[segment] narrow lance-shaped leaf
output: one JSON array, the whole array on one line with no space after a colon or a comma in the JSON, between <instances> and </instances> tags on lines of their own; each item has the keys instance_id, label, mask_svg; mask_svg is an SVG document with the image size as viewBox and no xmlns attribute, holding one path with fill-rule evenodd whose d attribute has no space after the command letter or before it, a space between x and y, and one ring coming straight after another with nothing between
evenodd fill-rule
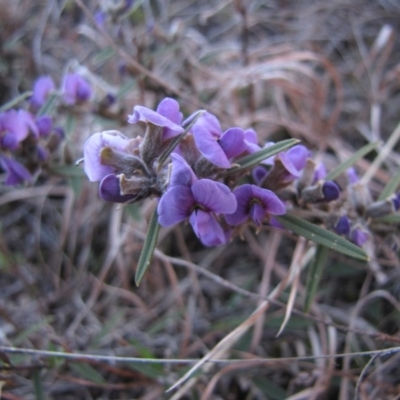
<instances>
[{"instance_id":1,"label":"narrow lance-shaped leaf","mask_svg":"<svg viewBox=\"0 0 400 400\"><path fill-rule=\"evenodd\" d=\"M32 95L34 93L31 91L27 91L16 97L12 99L0 107L0 112L3 112L8 110L12 108Z\"/></svg>"},{"instance_id":2,"label":"narrow lance-shaped leaf","mask_svg":"<svg viewBox=\"0 0 400 400\"><path fill-rule=\"evenodd\" d=\"M332 180L336 178L343 173L360 159L373 150L378 146L380 142L374 142L364 146L360 149L351 157L345 162L341 164L330 172L325 178L327 180Z\"/></svg>"},{"instance_id":3,"label":"narrow lance-shaped leaf","mask_svg":"<svg viewBox=\"0 0 400 400\"><path fill-rule=\"evenodd\" d=\"M277 143L267 148L265 148L242 158L235 162L235 164L240 164L237 166L235 166L225 171L218 176L220 177L225 177L238 172L245 170L254 166L258 164L262 161L292 147L300 142L299 140L295 139L288 139Z\"/></svg>"},{"instance_id":4,"label":"narrow lance-shaped leaf","mask_svg":"<svg viewBox=\"0 0 400 400\"><path fill-rule=\"evenodd\" d=\"M383 200L387 198L396 192L400 184L400 173L396 173L389 181L384 188L380 194L378 198L378 200Z\"/></svg>"},{"instance_id":5,"label":"narrow lance-shaped leaf","mask_svg":"<svg viewBox=\"0 0 400 400\"><path fill-rule=\"evenodd\" d=\"M57 93L53 93L51 94L50 94L47 100L43 106L42 106L37 114L38 117L46 115L51 115L52 112L56 104L56 101L58 97L58 95Z\"/></svg>"},{"instance_id":6,"label":"narrow lance-shaped leaf","mask_svg":"<svg viewBox=\"0 0 400 400\"><path fill-rule=\"evenodd\" d=\"M306 285L306 295L304 305L304 310L307 314L309 312L311 305L316 293L324 267L326 263L328 251L328 248L322 245L318 245L316 253L311 266L308 271Z\"/></svg>"},{"instance_id":7,"label":"narrow lance-shaped leaf","mask_svg":"<svg viewBox=\"0 0 400 400\"><path fill-rule=\"evenodd\" d=\"M161 168L163 164L167 159L172 152L179 143L192 127L197 120L204 112L205 111L199 111L191 121L187 127L186 126L185 131L173 138L167 147L159 157L159 167Z\"/></svg>"},{"instance_id":8,"label":"narrow lance-shaped leaf","mask_svg":"<svg viewBox=\"0 0 400 400\"><path fill-rule=\"evenodd\" d=\"M158 222L158 213L156 208L153 213L152 217L151 217L148 229L142 251L139 259L135 276L135 282L138 287L145 274L148 268L152 258L157 241L160 226Z\"/></svg>"},{"instance_id":9,"label":"narrow lance-shaped leaf","mask_svg":"<svg viewBox=\"0 0 400 400\"><path fill-rule=\"evenodd\" d=\"M287 214L282 216L276 217L281 224L295 233L308 239L316 243L327 247L331 249L357 259L365 261L370 260L364 250L345 239L332 232L326 230L316 225L292 215Z\"/></svg>"}]
</instances>

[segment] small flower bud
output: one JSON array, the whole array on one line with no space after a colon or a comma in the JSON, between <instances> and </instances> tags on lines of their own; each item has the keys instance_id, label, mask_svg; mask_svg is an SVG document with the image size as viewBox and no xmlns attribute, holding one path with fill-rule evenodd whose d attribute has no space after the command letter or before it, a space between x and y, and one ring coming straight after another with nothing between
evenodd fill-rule
<instances>
[{"instance_id":1,"label":"small flower bud","mask_svg":"<svg viewBox=\"0 0 400 400\"><path fill-rule=\"evenodd\" d=\"M373 218L383 217L383 216L391 214L396 211L396 203L398 203L398 201L395 197L394 199L387 199L379 201L374 202L369 205L366 210L366 216Z\"/></svg>"},{"instance_id":2,"label":"small flower bud","mask_svg":"<svg viewBox=\"0 0 400 400\"><path fill-rule=\"evenodd\" d=\"M358 182L348 186L348 192L349 198L352 204L354 209L356 210L359 215L364 215L368 206L370 205L372 201L370 193L368 188L363 184Z\"/></svg>"},{"instance_id":3,"label":"small flower bud","mask_svg":"<svg viewBox=\"0 0 400 400\"><path fill-rule=\"evenodd\" d=\"M120 183L120 179L116 176L112 174L108 174L110 175L105 176L100 183L99 188L99 194L102 199L106 201L120 203L125 203L131 201L135 199L135 195L125 195L121 194Z\"/></svg>"},{"instance_id":4,"label":"small flower bud","mask_svg":"<svg viewBox=\"0 0 400 400\"><path fill-rule=\"evenodd\" d=\"M337 234L342 235L347 235L350 231L350 222L348 217L346 216L341 216L336 223L335 227L334 228Z\"/></svg>"},{"instance_id":5,"label":"small flower bud","mask_svg":"<svg viewBox=\"0 0 400 400\"><path fill-rule=\"evenodd\" d=\"M360 247L362 247L364 243L368 240L368 233L361 228L358 227L354 229L353 230L350 234L350 240L355 244Z\"/></svg>"},{"instance_id":6,"label":"small flower bud","mask_svg":"<svg viewBox=\"0 0 400 400\"><path fill-rule=\"evenodd\" d=\"M340 191L337 185L332 181L319 181L316 185L310 186L302 190L301 195L301 199L306 202L313 203L322 201L329 202L337 199L340 195Z\"/></svg>"}]
</instances>

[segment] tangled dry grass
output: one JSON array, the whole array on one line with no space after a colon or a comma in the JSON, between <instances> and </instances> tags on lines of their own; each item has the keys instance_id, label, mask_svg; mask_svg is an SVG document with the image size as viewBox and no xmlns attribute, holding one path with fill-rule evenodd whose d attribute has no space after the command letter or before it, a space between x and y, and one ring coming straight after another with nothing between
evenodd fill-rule
<instances>
[{"instance_id":1,"label":"tangled dry grass","mask_svg":"<svg viewBox=\"0 0 400 400\"><path fill-rule=\"evenodd\" d=\"M33 187L1 188L0 285L1 380L3 399L255 399L400 399L399 360L400 337L399 260L393 245L381 241L377 263L386 283L378 284L373 267L331 252L311 312L304 314L305 268L314 255L316 246L302 238L275 230L245 231L243 241L237 239L223 248L205 249L185 226L162 230L151 268L139 288L134 285L134 273L154 201L125 207L103 203L98 197L96 188L77 173L62 176L45 171ZM263 141L297 137L330 166L340 164L366 143L388 139L400 121L400 6L394 1L345 0L253 1L135 1L130 15L118 15L111 0L100 3L109 9L105 28L97 26L93 16L100 6L94 1L0 1L0 98L1 104L30 89L35 77L46 72L59 81L67 66L79 70L93 84L98 102L71 117L61 110L57 116L67 131L67 143L60 158L70 167L82 155L82 142L95 131L118 127L129 135L138 133L126 125L126 116L137 103L153 107L166 95L176 97L187 114L202 107L217 115L226 126L254 127ZM398 145L371 178L371 189L375 196L399 169ZM164 393L203 356L214 361L200 364L195 374L170 393ZM119 99L112 109L102 109L101 99L110 92ZM372 157L356 163L361 175L370 169ZM146 362L120 361L121 356L151 359ZM106 356L89 358L83 354ZM31 352L10 348L38 350Z\"/></svg>"}]
</instances>

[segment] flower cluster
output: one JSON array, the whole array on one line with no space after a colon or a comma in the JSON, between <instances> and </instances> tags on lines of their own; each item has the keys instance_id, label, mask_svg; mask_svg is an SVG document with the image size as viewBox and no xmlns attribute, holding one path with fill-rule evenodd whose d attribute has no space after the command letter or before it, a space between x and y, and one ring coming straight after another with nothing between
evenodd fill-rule
<instances>
[{"instance_id":1,"label":"flower cluster","mask_svg":"<svg viewBox=\"0 0 400 400\"><path fill-rule=\"evenodd\" d=\"M370 191L367 185L360 180L355 169L351 168L347 170L347 178L348 184L346 188L346 193L349 201L345 203L345 207L342 211L341 215L337 217L333 227L337 234L344 236L360 247L372 240L373 234L371 227L375 219L383 217L394 213L400 209L400 194L394 194L385 199L381 200L373 201Z\"/></svg>"},{"instance_id":2,"label":"flower cluster","mask_svg":"<svg viewBox=\"0 0 400 400\"><path fill-rule=\"evenodd\" d=\"M42 76L35 81L33 88L33 93L30 99L28 110L22 109L8 109L0 113L0 166L5 173L4 184L9 185L14 185L32 181L33 172L44 165L48 160L50 153L56 149L64 138L64 133L62 128L54 126L53 118L40 110L46 103L50 95L56 91L56 87L51 77L47 76ZM91 95L91 88L88 82L77 73L65 74L60 91L64 104L70 106L88 100Z\"/></svg>"},{"instance_id":3,"label":"flower cluster","mask_svg":"<svg viewBox=\"0 0 400 400\"><path fill-rule=\"evenodd\" d=\"M141 200L151 196L160 198L158 205L159 225L170 226L188 220L199 240L206 246L214 246L226 243L233 233L239 232L239 227L247 223L260 227L265 223L273 222L273 215L283 215L286 211L285 201L292 200L291 204L328 202L339 198L339 188L333 181L325 181L324 166L317 167L310 157L310 153L303 145L298 145L265 160L250 173L235 170L238 160L262 151L256 132L251 129L244 130L238 127L233 127L223 131L216 116L203 110L197 111L184 120L178 103L174 99L164 98L155 111L143 106L135 106L127 121L132 124L143 124L147 127L144 136L129 138L115 130L95 133L84 144L84 169L90 181L99 182L99 195L103 200L123 203Z\"/></svg>"}]
</instances>

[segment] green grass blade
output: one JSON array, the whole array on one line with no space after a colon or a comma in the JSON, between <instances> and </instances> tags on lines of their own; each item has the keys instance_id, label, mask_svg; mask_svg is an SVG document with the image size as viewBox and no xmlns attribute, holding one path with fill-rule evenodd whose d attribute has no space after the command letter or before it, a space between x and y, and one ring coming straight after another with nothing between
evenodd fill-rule
<instances>
[{"instance_id":1,"label":"green grass blade","mask_svg":"<svg viewBox=\"0 0 400 400\"><path fill-rule=\"evenodd\" d=\"M300 141L296 139L288 139L277 143L267 148L265 148L259 151L246 156L242 158L234 163L240 165L230 168L218 176L224 177L229 175L235 173L245 170L258 164L262 161L276 154L288 149L293 146L299 143Z\"/></svg>"},{"instance_id":2,"label":"green grass blade","mask_svg":"<svg viewBox=\"0 0 400 400\"><path fill-rule=\"evenodd\" d=\"M158 213L156 208L151 218L142 251L139 259L135 276L135 281L138 287L145 274L148 268L154 252L156 245L160 226L158 223Z\"/></svg>"},{"instance_id":3,"label":"green grass blade","mask_svg":"<svg viewBox=\"0 0 400 400\"><path fill-rule=\"evenodd\" d=\"M35 395L36 400L45 400L46 398L44 391L42 382L41 377L41 371L39 370L34 370L33 375L33 379Z\"/></svg>"},{"instance_id":4,"label":"green grass blade","mask_svg":"<svg viewBox=\"0 0 400 400\"><path fill-rule=\"evenodd\" d=\"M360 149L351 157L345 162L341 164L329 173L325 178L325 180L332 180L336 178L357 162L360 159L373 150L378 146L380 142L374 142L364 146Z\"/></svg>"},{"instance_id":5,"label":"green grass blade","mask_svg":"<svg viewBox=\"0 0 400 400\"><path fill-rule=\"evenodd\" d=\"M98 384L103 385L107 383L105 379L103 377L95 368L90 365L86 363L70 363L71 368L84 378L92 382L94 382Z\"/></svg>"},{"instance_id":6,"label":"green grass blade","mask_svg":"<svg viewBox=\"0 0 400 400\"><path fill-rule=\"evenodd\" d=\"M397 173L391 178L384 188L380 194L378 198L378 200L383 200L387 198L396 192L400 184L400 173Z\"/></svg>"},{"instance_id":7,"label":"green grass blade","mask_svg":"<svg viewBox=\"0 0 400 400\"><path fill-rule=\"evenodd\" d=\"M311 305L316 293L324 267L326 263L328 251L327 247L318 244L315 256L316 257L312 260L312 264L309 270L307 275L306 288L306 295L304 305L304 310L307 314L309 312Z\"/></svg>"},{"instance_id":8,"label":"green grass blade","mask_svg":"<svg viewBox=\"0 0 400 400\"><path fill-rule=\"evenodd\" d=\"M327 247L333 250L363 261L368 261L369 258L363 249L351 243L350 242L334 233L321 228L316 225L292 215L287 214L282 216L276 217L280 223L297 234L306 238L316 243Z\"/></svg>"},{"instance_id":9,"label":"green grass blade","mask_svg":"<svg viewBox=\"0 0 400 400\"><path fill-rule=\"evenodd\" d=\"M32 95L34 93L31 91L27 91L16 97L12 99L11 100L0 107L0 112L3 112L12 108Z\"/></svg>"},{"instance_id":10,"label":"green grass blade","mask_svg":"<svg viewBox=\"0 0 400 400\"><path fill-rule=\"evenodd\" d=\"M46 115L51 115L53 110L54 109L56 104L56 100L58 99L58 94L56 93L51 93L44 105L42 106L37 114L38 117Z\"/></svg>"}]
</instances>

